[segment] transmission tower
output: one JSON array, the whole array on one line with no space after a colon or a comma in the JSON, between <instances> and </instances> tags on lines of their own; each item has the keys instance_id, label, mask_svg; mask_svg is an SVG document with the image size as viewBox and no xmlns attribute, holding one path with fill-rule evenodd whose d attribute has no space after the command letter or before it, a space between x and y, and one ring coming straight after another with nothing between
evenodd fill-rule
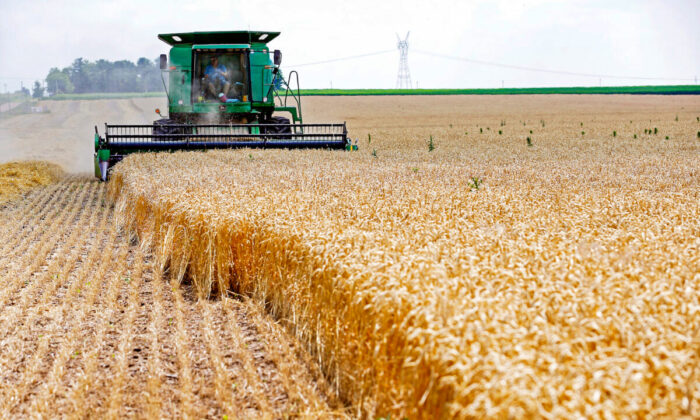
<instances>
[{"instance_id":1,"label":"transmission tower","mask_svg":"<svg viewBox=\"0 0 700 420\"><path fill-rule=\"evenodd\" d=\"M407 60L408 50L408 39L410 32L409 30L404 40L401 40L397 33L398 44L397 45L400 53L399 66L397 77L396 85L396 89L405 88L411 89L412 87L410 73Z\"/></svg>"}]
</instances>

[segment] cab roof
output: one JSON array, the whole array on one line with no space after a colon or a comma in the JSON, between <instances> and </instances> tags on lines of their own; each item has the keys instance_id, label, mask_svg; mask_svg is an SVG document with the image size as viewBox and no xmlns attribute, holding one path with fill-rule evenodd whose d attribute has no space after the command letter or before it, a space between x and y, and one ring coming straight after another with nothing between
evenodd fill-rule
<instances>
[{"instance_id":1,"label":"cab roof","mask_svg":"<svg viewBox=\"0 0 700 420\"><path fill-rule=\"evenodd\" d=\"M240 44L263 43L268 43L279 35L280 32L241 31L215 31L213 32L197 32L181 33L159 34L157 38L172 46L186 44Z\"/></svg>"}]
</instances>

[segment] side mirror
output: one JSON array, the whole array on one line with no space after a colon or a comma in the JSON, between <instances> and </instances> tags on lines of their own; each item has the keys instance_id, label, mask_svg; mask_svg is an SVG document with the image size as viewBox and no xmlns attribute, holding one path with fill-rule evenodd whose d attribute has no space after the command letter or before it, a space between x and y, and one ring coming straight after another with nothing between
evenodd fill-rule
<instances>
[{"instance_id":1,"label":"side mirror","mask_svg":"<svg viewBox=\"0 0 700 420\"><path fill-rule=\"evenodd\" d=\"M282 52L279 50L274 50L274 63L277 67L278 66L281 64L282 58Z\"/></svg>"},{"instance_id":2,"label":"side mirror","mask_svg":"<svg viewBox=\"0 0 700 420\"><path fill-rule=\"evenodd\" d=\"M161 54L159 58L160 60L160 68L161 70L165 70L167 67L167 57L165 54Z\"/></svg>"}]
</instances>

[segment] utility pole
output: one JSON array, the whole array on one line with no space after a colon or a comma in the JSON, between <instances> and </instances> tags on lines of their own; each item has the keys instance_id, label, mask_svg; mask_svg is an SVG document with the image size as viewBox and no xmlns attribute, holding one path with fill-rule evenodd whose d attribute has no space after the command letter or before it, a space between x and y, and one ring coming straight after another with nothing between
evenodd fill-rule
<instances>
[{"instance_id":1,"label":"utility pole","mask_svg":"<svg viewBox=\"0 0 700 420\"><path fill-rule=\"evenodd\" d=\"M397 73L396 89L405 88L411 89L412 87L410 73L407 60L408 48L408 42L407 42L410 32L408 31L405 40L401 40L397 33L397 39L398 41L397 46L400 53L398 75Z\"/></svg>"}]
</instances>

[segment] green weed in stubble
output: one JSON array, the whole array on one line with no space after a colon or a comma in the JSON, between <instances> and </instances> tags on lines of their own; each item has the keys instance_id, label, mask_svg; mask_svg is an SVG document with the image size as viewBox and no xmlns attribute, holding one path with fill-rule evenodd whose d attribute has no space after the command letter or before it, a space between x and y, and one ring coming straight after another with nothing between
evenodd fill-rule
<instances>
[{"instance_id":1,"label":"green weed in stubble","mask_svg":"<svg viewBox=\"0 0 700 420\"><path fill-rule=\"evenodd\" d=\"M470 191L478 191L480 187L484 180L477 177L472 176L469 185L470 187Z\"/></svg>"},{"instance_id":2,"label":"green weed in stubble","mask_svg":"<svg viewBox=\"0 0 700 420\"><path fill-rule=\"evenodd\" d=\"M371 133L368 133L368 145L372 144L371 143Z\"/></svg>"},{"instance_id":3,"label":"green weed in stubble","mask_svg":"<svg viewBox=\"0 0 700 420\"><path fill-rule=\"evenodd\" d=\"M431 152L435 149L435 145L434 142L433 137L431 134L428 143L428 151Z\"/></svg>"},{"instance_id":4,"label":"green weed in stubble","mask_svg":"<svg viewBox=\"0 0 700 420\"><path fill-rule=\"evenodd\" d=\"M376 158L377 158L377 150L375 149L373 149L372 154L373 157Z\"/></svg>"},{"instance_id":5,"label":"green weed in stubble","mask_svg":"<svg viewBox=\"0 0 700 420\"><path fill-rule=\"evenodd\" d=\"M532 147L532 141L531 137L528 136L526 139L527 145L528 147Z\"/></svg>"}]
</instances>

